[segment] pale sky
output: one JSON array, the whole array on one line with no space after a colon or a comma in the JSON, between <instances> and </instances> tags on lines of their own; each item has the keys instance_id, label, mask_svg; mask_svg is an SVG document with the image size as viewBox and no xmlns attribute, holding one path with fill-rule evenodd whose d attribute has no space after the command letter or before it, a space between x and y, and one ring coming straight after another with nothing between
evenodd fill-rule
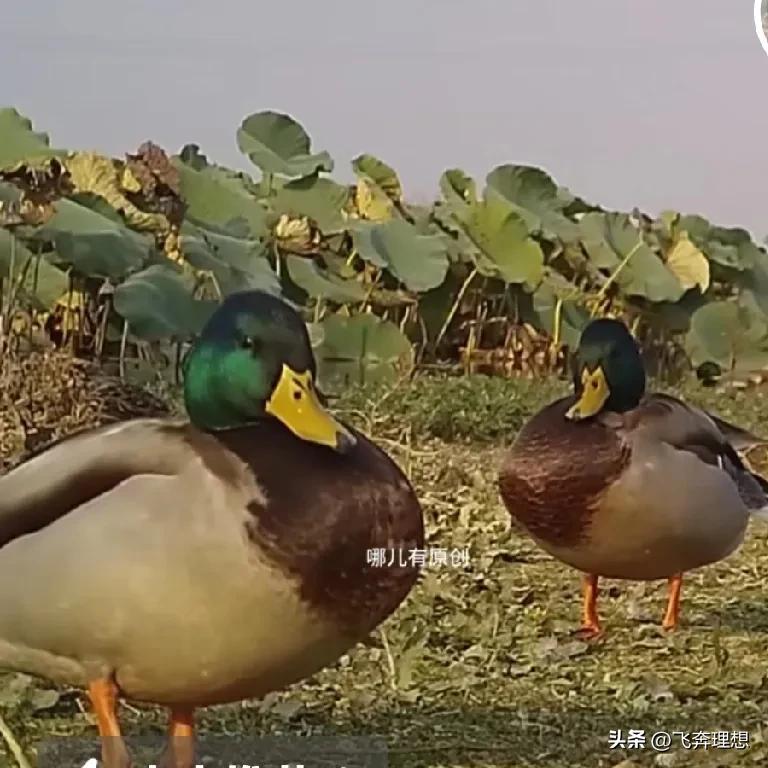
<instances>
[{"instance_id":1,"label":"pale sky","mask_svg":"<svg viewBox=\"0 0 768 768\"><path fill-rule=\"evenodd\" d=\"M261 2L253 0L32 0L3 4L0 104L15 106L60 147L96 149L120 156L149 138L175 153L184 143L197 142L212 160L247 168L235 145L235 131L245 114L267 108L290 113L310 132L315 150L327 149L336 160L338 179L349 179L349 160L363 151L377 155L398 169L409 197L423 202L436 196L441 172L458 166L482 181L491 167L506 162L541 165L576 194L611 208L629 210L634 204L653 214L667 207L707 216L717 224L745 226L761 238L768 232L768 97L768 61L754 29L754 0L305 0Z\"/></svg>"}]
</instances>

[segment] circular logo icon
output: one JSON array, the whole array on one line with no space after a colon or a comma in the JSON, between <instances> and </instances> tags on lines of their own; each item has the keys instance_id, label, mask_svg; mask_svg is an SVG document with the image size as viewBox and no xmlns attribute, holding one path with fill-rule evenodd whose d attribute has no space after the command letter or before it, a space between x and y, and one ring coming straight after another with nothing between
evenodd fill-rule
<instances>
[{"instance_id":1,"label":"circular logo icon","mask_svg":"<svg viewBox=\"0 0 768 768\"><path fill-rule=\"evenodd\" d=\"M754 11L754 18L757 34L764 51L768 54L768 0L755 0Z\"/></svg>"}]
</instances>

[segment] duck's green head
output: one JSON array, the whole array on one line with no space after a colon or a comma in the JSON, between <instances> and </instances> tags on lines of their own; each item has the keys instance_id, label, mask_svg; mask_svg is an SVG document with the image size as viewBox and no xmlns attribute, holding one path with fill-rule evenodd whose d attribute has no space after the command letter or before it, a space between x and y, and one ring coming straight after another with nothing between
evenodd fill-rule
<instances>
[{"instance_id":1,"label":"duck's green head","mask_svg":"<svg viewBox=\"0 0 768 768\"><path fill-rule=\"evenodd\" d=\"M625 325L620 321L606 318L592 321L583 331L578 348L573 359L573 379L577 402L566 412L566 417L572 420L581 420L596 415L602 411L625 412L637 406L645 393L646 377L643 363L637 343Z\"/></svg>"},{"instance_id":2,"label":"duck's green head","mask_svg":"<svg viewBox=\"0 0 768 768\"><path fill-rule=\"evenodd\" d=\"M355 444L354 436L326 410L319 399L315 381L316 367L306 326L296 311L280 299L260 291L248 291L229 295L212 316L184 361L184 393L186 409L192 422L202 429L217 430L244 425L265 418L276 418L300 438L345 452Z\"/></svg>"}]
</instances>

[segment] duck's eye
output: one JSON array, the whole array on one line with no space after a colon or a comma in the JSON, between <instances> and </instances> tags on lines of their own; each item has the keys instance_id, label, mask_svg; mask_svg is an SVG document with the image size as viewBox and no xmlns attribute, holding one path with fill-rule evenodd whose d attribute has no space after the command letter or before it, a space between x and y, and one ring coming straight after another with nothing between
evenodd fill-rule
<instances>
[{"instance_id":1,"label":"duck's eye","mask_svg":"<svg viewBox=\"0 0 768 768\"><path fill-rule=\"evenodd\" d=\"M242 348L250 350L253 354L259 351L261 347L261 341L257 337L247 336L242 338L241 344Z\"/></svg>"}]
</instances>

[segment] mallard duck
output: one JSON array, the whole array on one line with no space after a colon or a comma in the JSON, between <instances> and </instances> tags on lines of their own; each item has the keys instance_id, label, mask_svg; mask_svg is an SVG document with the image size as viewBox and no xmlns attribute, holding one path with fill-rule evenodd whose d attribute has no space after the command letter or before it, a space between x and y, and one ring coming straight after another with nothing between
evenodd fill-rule
<instances>
[{"instance_id":1,"label":"mallard duck","mask_svg":"<svg viewBox=\"0 0 768 768\"><path fill-rule=\"evenodd\" d=\"M306 677L336 660L398 607L418 578L415 564L383 568L367 564L369 549L421 549L424 541L422 511L410 483L393 461L360 433L333 417L323 405L315 384L316 369L305 324L291 306L265 293L252 291L229 295L215 312L184 361L184 401L190 421L147 418L91 429L62 440L0 478L0 667L87 689L96 715L105 766L122 768L130 763L115 709L119 697L163 705L171 710L167 761L175 768L193 766L194 708L258 697Z\"/></svg>"},{"instance_id":2,"label":"mallard duck","mask_svg":"<svg viewBox=\"0 0 768 768\"><path fill-rule=\"evenodd\" d=\"M525 424L503 461L499 476L500 493L510 514L545 551L585 574L582 633L593 636L602 632L597 611L598 578L603 577L633 580L669 579L669 597L662 627L672 629L678 624L683 573L725 558L741 544L751 513L765 513L767 482L747 469L729 440L745 444L757 437L668 395L646 392L646 376L638 345L623 322L599 318L585 327L574 357L574 394L547 405Z\"/></svg>"}]
</instances>

